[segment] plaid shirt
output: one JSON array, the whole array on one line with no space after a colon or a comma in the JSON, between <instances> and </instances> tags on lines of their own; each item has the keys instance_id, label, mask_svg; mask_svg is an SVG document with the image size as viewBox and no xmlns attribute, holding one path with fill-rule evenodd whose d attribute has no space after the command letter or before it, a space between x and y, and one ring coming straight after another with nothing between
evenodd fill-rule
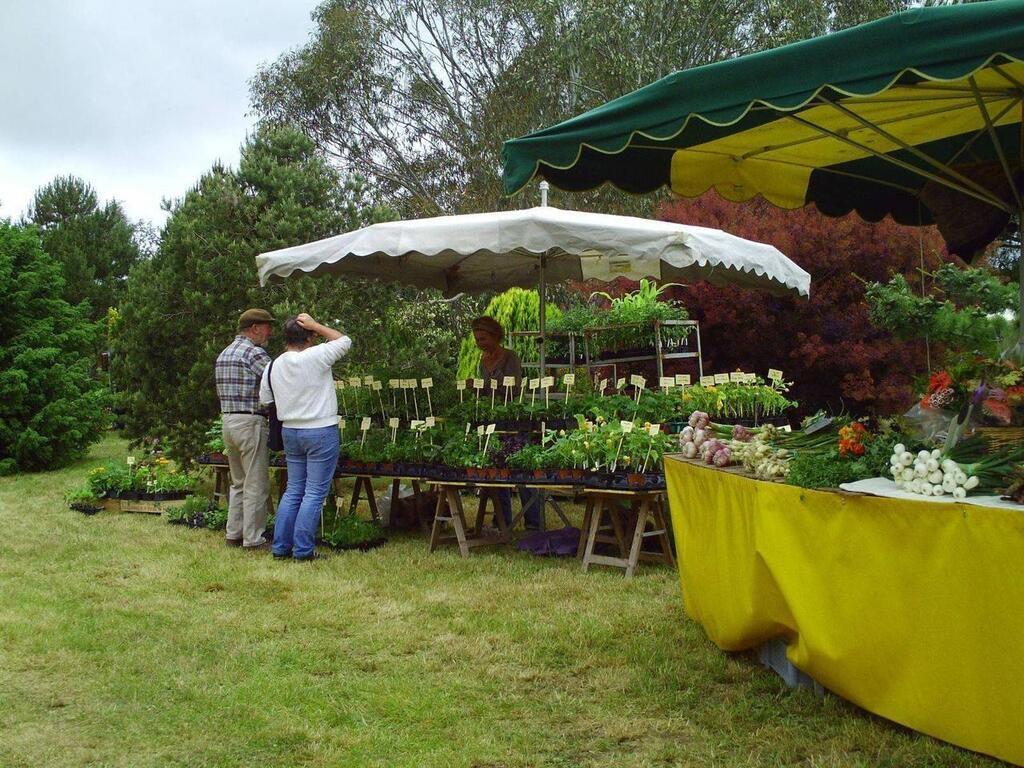
<instances>
[{"instance_id":1,"label":"plaid shirt","mask_svg":"<svg viewBox=\"0 0 1024 768\"><path fill-rule=\"evenodd\" d=\"M225 413L238 412L265 413L266 409L259 403L259 390L262 373L270 361L270 357L268 353L245 336L238 335L231 344L222 351L215 362L215 377L221 412Z\"/></svg>"}]
</instances>

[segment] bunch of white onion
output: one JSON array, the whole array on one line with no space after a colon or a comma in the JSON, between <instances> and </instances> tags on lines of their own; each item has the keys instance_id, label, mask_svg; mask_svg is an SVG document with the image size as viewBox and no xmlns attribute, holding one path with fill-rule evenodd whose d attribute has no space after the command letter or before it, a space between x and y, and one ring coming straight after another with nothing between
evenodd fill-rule
<instances>
[{"instance_id":1,"label":"bunch of white onion","mask_svg":"<svg viewBox=\"0 0 1024 768\"><path fill-rule=\"evenodd\" d=\"M785 449L776 449L763 440L761 435L757 434L751 441L739 441L735 440L728 442L732 452L732 463L740 463L760 479L784 479L789 473L790 452Z\"/></svg>"},{"instance_id":2,"label":"bunch of white onion","mask_svg":"<svg viewBox=\"0 0 1024 768\"><path fill-rule=\"evenodd\" d=\"M909 492L926 496L936 496L951 495L956 498L964 498L968 492L978 486L980 478L968 474L961 465L949 458L943 459L941 451L937 449L930 451L922 450L916 456L907 450L903 444L896 444L890 459L890 471L897 486Z\"/></svg>"}]
</instances>

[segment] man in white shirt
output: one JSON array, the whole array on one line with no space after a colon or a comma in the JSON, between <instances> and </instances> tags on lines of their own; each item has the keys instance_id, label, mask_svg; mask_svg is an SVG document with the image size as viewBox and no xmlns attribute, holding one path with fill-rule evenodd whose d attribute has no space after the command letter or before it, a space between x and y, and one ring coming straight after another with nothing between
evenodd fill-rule
<instances>
[{"instance_id":1,"label":"man in white shirt","mask_svg":"<svg viewBox=\"0 0 1024 768\"><path fill-rule=\"evenodd\" d=\"M324 500L331 487L339 453L337 399L331 367L351 349L351 339L340 332L318 323L305 312L286 321L284 330L286 349L263 373L259 399L264 403L275 403L278 418L281 422L288 475L287 487L278 507L272 549L275 559L290 558L301 561L317 559L321 556L315 550L315 537ZM324 343L312 344L316 334L324 338Z\"/></svg>"}]
</instances>

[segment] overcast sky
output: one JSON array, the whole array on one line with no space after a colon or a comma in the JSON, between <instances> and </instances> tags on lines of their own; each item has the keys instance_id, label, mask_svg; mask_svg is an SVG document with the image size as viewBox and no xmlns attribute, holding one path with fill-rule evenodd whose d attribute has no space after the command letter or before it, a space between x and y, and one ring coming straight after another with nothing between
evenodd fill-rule
<instances>
[{"instance_id":1,"label":"overcast sky","mask_svg":"<svg viewBox=\"0 0 1024 768\"><path fill-rule=\"evenodd\" d=\"M74 174L94 185L101 200L119 199L130 218L162 224L167 216L159 209L162 197L180 197L217 158L236 166L239 147L253 123L248 111L248 81L260 65L305 42L314 28L310 16L318 0L11 0L0 0L0 216L15 219L24 213L35 189L59 175Z\"/></svg>"}]
</instances>

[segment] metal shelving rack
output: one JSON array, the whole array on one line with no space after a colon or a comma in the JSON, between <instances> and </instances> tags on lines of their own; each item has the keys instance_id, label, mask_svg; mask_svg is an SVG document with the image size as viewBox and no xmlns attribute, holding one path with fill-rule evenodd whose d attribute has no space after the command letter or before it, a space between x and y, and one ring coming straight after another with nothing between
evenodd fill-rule
<instances>
[{"instance_id":1,"label":"metal shelving rack","mask_svg":"<svg viewBox=\"0 0 1024 768\"><path fill-rule=\"evenodd\" d=\"M554 363L549 360L545 362L545 368L573 368L585 366L585 359L579 355L577 340L579 336L574 333L546 333L547 339L567 339L569 349L568 362L560 362ZM540 331L512 331L509 335L513 337L528 337L539 338ZM539 368L539 362L522 362L522 368Z\"/></svg>"},{"instance_id":2,"label":"metal shelving rack","mask_svg":"<svg viewBox=\"0 0 1024 768\"><path fill-rule=\"evenodd\" d=\"M703 376L702 348L698 320L654 320L653 325L655 345L653 354L619 357L599 360L591 357L589 337L603 331L646 325L642 323L602 326L585 329L582 335L582 343L583 354L579 357L577 340L581 337L574 333L547 334L548 338L568 339L569 353L569 363L546 363L545 368L585 367L590 376L595 368L611 366L613 370L613 377L617 375L617 365L626 363L656 361L659 380L664 374L664 360L695 359L698 366L699 375ZM679 327L689 327L693 329L687 336L684 344L688 350L684 352L665 352L661 328L666 326ZM540 331L517 331L509 334L518 337L540 337ZM539 368L539 362L523 362L523 368ZM689 340L691 336L695 338L696 351L690 351Z\"/></svg>"},{"instance_id":3,"label":"metal shelving rack","mask_svg":"<svg viewBox=\"0 0 1024 768\"><path fill-rule=\"evenodd\" d=\"M664 374L664 360L696 359L698 367L699 376L703 376L702 352L698 320L654 320L653 324L655 347L653 354L612 358L598 360L591 359L589 337L598 332L645 325L641 323L603 326L586 329L583 334L585 364L589 375L593 368L608 366L613 367L613 376L617 376L617 364L656 361L659 380ZM692 327L696 342L696 351L676 352L665 353L661 330L663 326ZM685 344L689 348L688 335Z\"/></svg>"}]
</instances>

